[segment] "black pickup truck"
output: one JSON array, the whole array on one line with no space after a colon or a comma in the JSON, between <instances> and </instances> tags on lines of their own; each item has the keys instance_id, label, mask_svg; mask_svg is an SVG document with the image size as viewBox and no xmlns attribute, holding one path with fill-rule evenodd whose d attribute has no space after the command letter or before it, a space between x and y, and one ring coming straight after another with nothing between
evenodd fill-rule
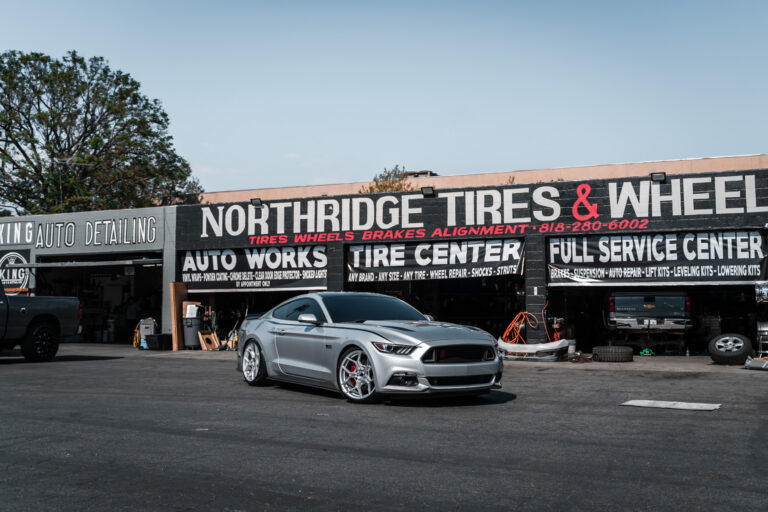
<instances>
[{"instance_id":1,"label":"black pickup truck","mask_svg":"<svg viewBox=\"0 0 768 512\"><path fill-rule=\"evenodd\" d=\"M659 292L648 290L613 292L608 298L606 325L611 335L612 345L632 345L639 348L671 344L683 347L685 340L685 335L693 328L690 298L683 292Z\"/></svg>"},{"instance_id":2,"label":"black pickup truck","mask_svg":"<svg viewBox=\"0 0 768 512\"><path fill-rule=\"evenodd\" d=\"M19 296L7 295L1 282L0 284L0 350L8 350L20 345L22 354L27 361L40 362L53 360L58 350L60 337L76 335L78 327L80 312L79 300L75 297Z\"/></svg>"}]
</instances>

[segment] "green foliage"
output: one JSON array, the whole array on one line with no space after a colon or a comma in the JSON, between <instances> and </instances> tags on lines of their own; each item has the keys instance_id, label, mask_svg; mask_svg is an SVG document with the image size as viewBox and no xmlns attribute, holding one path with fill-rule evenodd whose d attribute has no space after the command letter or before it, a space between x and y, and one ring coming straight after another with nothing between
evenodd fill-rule
<instances>
[{"instance_id":1,"label":"green foliage","mask_svg":"<svg viewBox=\"0 0 768 512\"><path fill-rule=\"evenodd\" d=\"M175 152L172 138L168 133L169 119L158 100L151 100L140 93L140 84L124 72L111 70L102 56L85 59L72 50L59 61L40 53L24 53L11 51L0 54L0 208L11 208L17 214L31 214L155 206L162 197L167 202L187 202L202 192L199 182L192 177L189 164Z\"/></svg>"},{"instance_id":2,"label":"green foliage","mask_svg":"<svg viewBox=\"0 0 768 512\"><path fill-rule=\"evenodd\" d=\"M387 192L396 192L414 190L414 188L408 180L405 167L396 166L389 170L385 168L382 173L375 175L372 182L367 186L361 188L358 193L365 194Z\"/></svg>"}]
</instances>

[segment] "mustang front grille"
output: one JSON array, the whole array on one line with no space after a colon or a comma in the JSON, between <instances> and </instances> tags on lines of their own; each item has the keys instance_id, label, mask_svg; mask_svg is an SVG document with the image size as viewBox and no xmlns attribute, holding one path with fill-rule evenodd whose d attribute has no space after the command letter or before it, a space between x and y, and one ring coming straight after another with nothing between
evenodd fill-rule
<instances>
[{"instance_id":1,"label":"mustang front grille","mask_svg":"<svg viewBox=\"0 0 768 512\"><path fill-rule=\"evenodd\" d=\"M492 361L495 357L495 349L491 347L479 345L451 345L447 346L430 348L422 357L422 362L426 364L457 364L483 362Z\"/></svg>"}]
</instances>

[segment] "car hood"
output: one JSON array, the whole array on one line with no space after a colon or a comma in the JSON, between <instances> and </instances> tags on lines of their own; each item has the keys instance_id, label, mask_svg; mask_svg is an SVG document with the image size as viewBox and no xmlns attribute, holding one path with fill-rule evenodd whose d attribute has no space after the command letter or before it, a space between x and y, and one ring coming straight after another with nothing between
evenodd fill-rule
<instances>
[{"instance_id":1,"label":"car hood","mask_svg":"<svg viewBox=\"0 0 768 512\"><path fill-rule=\"evenodd\" d=\"M442 344L459 344L486 343L491 344L495 341L490 334L476 327L433 321L391 321L369 320L361 323L347 324L339 324L345 326L352 326L356 328L377 334L393 342L403 342L415 344L434 342L438 341Z\"/></svg>"}]
</instances>

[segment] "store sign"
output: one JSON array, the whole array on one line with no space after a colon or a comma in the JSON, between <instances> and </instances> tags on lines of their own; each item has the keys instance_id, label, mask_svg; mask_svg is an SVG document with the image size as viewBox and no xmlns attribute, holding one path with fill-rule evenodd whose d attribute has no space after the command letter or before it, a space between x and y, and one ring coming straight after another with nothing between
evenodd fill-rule
<instances>
[{"instance_id":1,"label":"store sign","mask_svg":"<svg viewBox=\"0 0 768 512\"><path fill-rule=\"evenodd\" d=\"M11 221L7 222L0 222L0 247L23 245L32 245L34 238L34 222L30 221Z\"/></svg>"},{"instance_id":2,"label":"store sign","mask_svg":"<svg viewBox=\"0 0 768 512\"><path fill-rule=\"evenodd\" d=\"M550 237L547 242L548 274L550 284L568 284L591 285L652 282L657 283L700 282L707 283L756 281L766 278L766 246L764 237L757 231L739 231L711 232L690 232L596 236L580 236Z\"/></svg>"},{"instance_id":3,"label":"store sign","mask_svg":"<svg viewBox=\"0 0 768 512\"><path fill-rule=\"evenodd\" d=\"M22 217L7 221L0 222L0 248L8 246L21 246L34 249L37 254L69 254L155 251L163 249L164 237L164 212L162 208L146 208L142 209L89 212Z\"/></svg>"},{"instance_id":4,"label":"store sign","mask_svg":"<svg viewBox=\"0 0 768 512\"><path fill-rule=\"evenodd\" d=\"M83 250L101 252L117 252L156 249L162 248L163 224L163 209L146 209L105 212L88 212L63 216L45 216L38 222L34 231L34 247L37 251L62 253Z\"/></svg>"},{"instance_id":5,"label":"store sign","mask_svg":"<svg viewBox=\"0 0 768 512\"><path fill-rule=\"evenodd\" d=\"M365 244L348 246L346 258L347 264L346 280L351 283L366 282L380 282L489 277L512 275L521 275L524 258L523 241L516 239L493 239L489 240L387 244Z\"/></svg>"},{"instance_id":6,"label":"store sign","mask_svg":"<svg viewBox=\"0 0 768 512\"><path fill-rule=\"evenodd\" d=\"M25 264L29 263L29 251L14 252L0 252L0 281L6 290L17 290L27 288L29 280L29 269L15 267L12 265ZM17 295L18 291L7 292L8 295Z\"/></svg>"},{"instance_id":7,"label":"store sign","mask_svg":"<svg viewBox=\"0 0 768 512\"><path fill-rule=\"evenodd\" d=\"M768 199L759 191L768 189L768 172L730 172L705 175L671 177L664 183L652 182L648 177L523 185L438 191L435 198L411 192L267 201L260 208L247 203L180 206L177 219L177 242L181 248L215 247L219 248L316 243L385 243L411 240L502 237L532 234L586 234L594 232L615 232L679 229L682 222L699 222L705 219L711 225L731 225L735 222L758 224L768 211Z\"/></svg>"},{"instance_id":8,"label":"store sign","mask_svg":"<svg viewBox=\"0 0 768 512\"><path fill-rule=\"evenodd\" d=\"M262 289L325 289L327 285L327 262L326 247L322 245L292 247L262 247L250 249L204 250L192 250L179 252L178 267L181 273L181 281L186 283L189 292L200 291L227 290L234 291L258 291Z\"/></svg>"}]
</instances>

